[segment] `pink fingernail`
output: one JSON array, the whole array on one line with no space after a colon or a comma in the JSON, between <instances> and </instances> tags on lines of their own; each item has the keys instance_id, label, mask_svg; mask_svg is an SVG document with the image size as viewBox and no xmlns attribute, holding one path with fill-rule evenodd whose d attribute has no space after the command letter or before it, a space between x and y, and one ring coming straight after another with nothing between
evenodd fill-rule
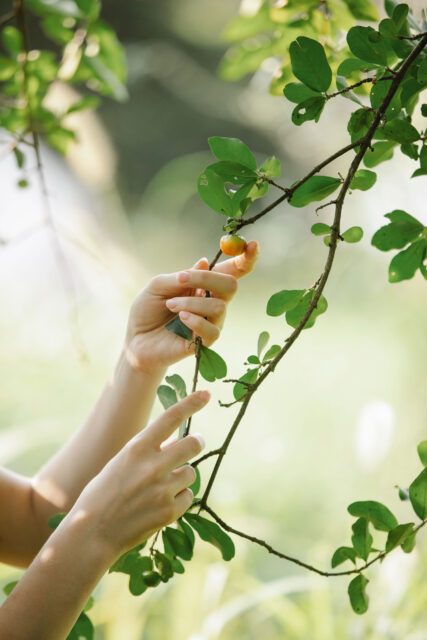
<instances>
[{"instance_id":1,"label":"pink fingernail","mask_svg":"<svg viewBox=\"0 0 427 640\"><path fill-rule=\"evenodd\" d=\"M205 440L201 433L194 433L193 436L194 437L200 442L201 448L202 449L206 446Z\"/></svg>"},{"instance_id":2,"label":"pink fingernail","mask_svg":"<svg viewBox=\"0 0 427 640\"><path fill-rule=\"evenodd\" d=\"M187 272L180 272L178 275L178 281L182 283L188 282L190 279L190 274Z\"/></svg>"},{"instance_id":3,"label":"pink fingernail","mask_svg":"<svg viewBox=\"0 0 427 640\"><path fill-rule=\"evenodd\" d=\"M166 305L169 309L174 310L177 308L178 304L176 300L177 299L170 299L165 302Z\"/></svg>"},{"instance_id":4,"label":"pink fingernail","mask_svg":"<svg viewBox=\"0 0 427 640\"><path fill-rule=\"evenodd\" d=\"M188 312L182 311L179 314L180 318L184 320L188 320L190 316L190 314Z\"/></svg>"}]
</instances>

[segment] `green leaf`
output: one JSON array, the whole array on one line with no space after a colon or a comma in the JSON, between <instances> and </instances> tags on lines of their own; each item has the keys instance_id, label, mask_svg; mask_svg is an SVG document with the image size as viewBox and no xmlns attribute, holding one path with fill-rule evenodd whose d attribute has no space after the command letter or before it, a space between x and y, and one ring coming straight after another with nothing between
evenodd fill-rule
<instances>
[{"instance_id":1,"label":"green leaf","mask_svg":"<svg viewBox=\"0 0 427 640\"><path fill-rule=\"evenodd\" d=\"M262 331L264 332L261 332L258 338L257 348L257 352L258 358L260 358L263 351L267 345L270 338L270 334L266 331Z\"/></svg>"},{"instance_id":2,"label":"green leaf","mask_svg":"<svg viewBox=\"0 0 427 640\"><path fill-rule=\"evenodd\" d=\"M7 596L9 596L18 583L18 580L7 583L3 588L3 593Z\"/></svg>"},{"instance_id":3,"label":"green leaf","mask_svg":"<svg viewBox=\"0 0 427 640\"><path fill-rule=\"evenodd\" d=\"M409 495L412 506L416 514L423 520L427 517L427 468L424 468L422 472L414 480L409 487Z\"/></svg>"},{"instance_id":4,"label":"green leaf","mask_svg":"<svg viewBox=\"0 0 427 640\"><path fill-rule=\"evenodd\" d=\"M23 43L22 36L20 32L16 27L11 26L7 26L2 29L1 36L3 44L6 49L12 56L17 57L23 48Z\"/></svg>"},{"instance_id":5,"label":"green leaf","mask_svg":"<svg viewBox=\"0 0 427 640\"><path fill-rule=\"evenodd\" d=\"M72 104L66 111L67 114L78 112L87 109L97 109L100 104L100 99L96 96L90 95L86 95Z\"/></svg>"},{"instance_id":6,"label":"green leaf","mask_svg":"<svg viewBox=\"0 0 427 640\"><path fill-rule=\"evenodd\" d=\"M313 176L301 185L301 186L296 189L289 202L293 206L298 207L302 207L306 206L312 202L322 200L335 191L341 183L340 179L326 176Z\"/></svg>"},{"instance_id":7,"label":"green leaf","mask_svg":"<svg viewBox=\"0 0 427 640\"><path fill-rule=\"evenodd\" d=\"M368 609L369 603L369 599L366 593L366 587L369 581L363 574L359 574L354 578L350 581L348 588L348 593L351 605L355 613L360 614L365 613Z\"/></svg>"},{"instance_id":8,"label":"green leaf","mask_svg":"<svg viewBox=\"0 0 427 640\"><path fill-rule=\"evenodd\" d=\"M207 381L212 382L225 377L227 373L227 367L226 363L221 356L211 349L204 346L201 347L200 364L200 373Z\"/></svg>"},{"instance_id":9,"label":"green leaf","mask_svg":"<svg viewBox=\"0 0 427 640\"><path fill-rule=\"evenodd\" d=\"M67 152L71 143L76 140L76 136L75 132L69 129L63 127L59 127L54 130L47 133L46 138L50 145L57 151L62 155L65 155Z\"/></svg>"},{"instance_id":10,"label":"green leaf","mask_svg":"<svg viewBox=\"0 0 427 640\"><path fill-rule=\"evenodd\" d=\"M8 80L14 76L19 68L17 63L13 60L4 56L0 56L0 83Z\"/></svg>"},{"instance_id":11,"label":"green leaf","mask_svg":"<svg viewBox=\"0 0 427 640\"><path fill-rule=\"evenodd\" d=\"M172 561L171 563L172 558L170 558L165 554L157 550L156 549L154 557L154 562L157 569L163 582L167 582L173 575Z\"/></svg>"},{"instance_id":12,"label":"green leaf","mask_svg":"<svg viewBox=\"0 0 427 640\"><path fill-rule=\"evenodd\" d=\"M342 547L337 548L333 555L331 561L331 565L333 569L349 559L354 565L356 560L356 555L355 550L351 547L342 546Z\"/></svg>"},{"instance_id":13,"label":"green leaf","mask_svg":"<svg viewBox=\"0 0 427 640\"><path fill-rule=\"evenodd\" d=\"M371 0L343 0L348 7L353 16L357 19L369 21L378 21L380 16L378 10L375 5Z\"/></svg>"},{"instance_id":14,"label":"green leaf","mask_svg":"<svg viewBox=\"0 0 427 640\"><path fill-rule=\"evenodd\" d=\"M213 154L220 160L234 162L243 165L252 170L256 170L256 160L248 146L239 139L235 138L221 137L216 136L208 138L208 143Z\"/></svg>"},{"instance_id":15,"label":"green leaf","mask_svg":"<svg viewBox=\"0 0 427 640\"><path fill-rule=\"evenodd\" d=\"M383 80L380 74L377 77L377 82L373 84L370 93L370 101L372 108L377 109L379 108L385 99L392 85L392 80ZM401 108L400 90L395 92L395 93L390 103L387 107L385 114L387 118L393 118L399 115Z\"/></svg>"},{"instance_id":16,"label":"green leaf","mask_svg":"<svg viewBox=\"0 0 427 640\"><path fill-rule=\"evenodd\" d=\"M272 359L276 357L281 350L281 346L279 345L273 344L267 351L264 356L262 360L263 363L267 362Z\"/></svg>"},{"instance_id":17,"label":"green leaf","mask_svg":"<svg viewBox=\"0 0 427 640\"><path fill-rule=\"evenodd\" d=\"M172 567L175 573L177 573L181 574L185 572L185 568L184 566L178 558L173 558L172 561Z\"/></svg>"},{"instance_id":18,"label":"green leaf","mask_svg":"<svg viewBox=\"0 0 427 640\"><path fill-rule=\"evenodd\" d=\"M272 157L267 158L258 170L263 173L268 178L273 178L281 176L281 165L280 160L274 156L270 156Z\"/></svg>"},{"instance_id":19,"label":"green leaf","mask_svg":"<svg viewBox=\"0 0 427 640\"><path fill-rule=\"evenodd\" d=\"M250 364L254 364L258 365L260 364L260 360L258 356L254 355L250 355L249 357L248 355L247 362Z\"/></svg>"},{"instance_id":20,"label":"green leaf","mask_svg":"<svg viewBox=\"0 0 427 640\"><path fill-rule=\"evenodd\" d=\"M387 538L385 550L388 553L395 548L402 545L412 533L414 527L414 523L398 524L394 529L390 530Z\"/></svg>"},{"instance_id":21,"label":"green leaf","mask_svg":"<svg viewBox=\"0 0 427 640\"><path fill-rule=\"evenodd\" d=\"M135 596L139 596L147 590L147 584L144 578L141 574L136 572L131 572L129 579L129 590L131 594Z\"/></svg>"},{"instance_id":22,"label":"green leaf","mask_svg":"<svg viewBox=\"0 0 427 640\"><path fill-rule=\"evenodd\" d=\"M92 623L90 619L86 613L82 612L79 616L72 629L67 637L67 640L93 640L95 631Z\"/></svg>"},{"instance_id":23,"label":"green leaf","mask_svg":"<svg viewBox=\"0 0 427 640\"><path fill-rule=\"evenodd\" d=\"M366 561L372 548L373 539L369 531L369 524L367 519L360 516L352 526L353 533L352 538L352 544L357 555L359 557Z\"/></svg>"},{"instance_id":24,"label":"green leaf","mask_svg":"<svg viewBox=\"0 0 427 640\"><path fill-rule=\"evenodd\" d=\"M165 325L166 329L187 340L192 340L193 333L182 321L178 315L170 321Z\"/></svg>"},{"instance_id":25,"label":"green leaf","mask_svg":"<svg viewBox=\"0 0 427 640\"><path fill-rule=\"evenodd\" d=\"M424 440L419 443L417 447L418 457L419 455L420 460L424 467L427 467L427 440Z\"/></svg>"},{"instance_id":26,"label":"green leaf","mask_svg":"<svg viewBox=\"0 0 427 640\"><path fill-rule=\"evenodd\" d=\"M389 267L389 282L395 283L406 279L410 279L414 276L417 269L421 267L427 246L427 240L423 238L414 242L408 247L393 257Z\"/></svg>"},{"instance_id":27,"label":"green leaf","mask_svg":"<svg viewBox=\"0 0 427 640\"><path fill-rule=\"evenodd\" d=\"M209 166L208 168L213 171L222 178L226 179L226 181L237 185L243 184L247 182L252 182L257 179L257 174L251 169L241 164L227 161L220 161Z\"/></svg>"},{"instance_id":28,"label":"green leaf","mask_svg":"<svg viewBox=\"0 0 427 640\"><path fill-rule=\"evenodd\" d=\"M19 147L15 147L13 151L15 157L16 163L18 168L22 169L24 167L25 163L25 156L24 154Z\"/></svg>"},{"instance_id":29,"label":"green leaf","mask_svg":"<svg viewBox=\"0 0 427 640\"><path fill-rule=\"evenodd\" d=\"M406 553L411 553L413 550L415 546L416 542L416 532L411 533L413 534L409 534L407 538L402 542L401 546L402 550Z\"/></svg>"},{"instance_id":30,"label":"green leaf","mask_svg":"<svg viewBox=\"0 0 427 640\"><path fill-rule=\"evenodd\" d=\"M417 80L420 84L424 85L427 84L427 59L425 56L424 58L421 62L418 68L417 76Z\"/></svg>"},{"instance_id":31,"label":"green leaf","mask_svg":"<svg viewBox=\"0 0 427 640\"><path fill-rule=\"evenodd\" d=\"M308 290L303 296L295 307L286 312L286 322L295 329L298 326L308 311L315 293L314 291ZM315 323L317 317L325 312L328 306L326 298L321 294L316 306L311 313L303 328L306 329L311 328Z\"/></svg>"},{"instance_id":32,"label":"green leaf","mask_svg":"<svg viewBox=\"0 0 427 640\"><path fill-rule=\"evenodd\" d=\"M387 40L382 37L380 33L371 27L355 26L347 32L347 43L352 53L358 58L367 62L388 66L393 60L394 54Z\"/></svg>"},{"instance_id":33,"label":"green leaf","mask_svg":"<svg viewBox=\"0 0 427 640\"><path fill-rule=\"evenodd\" d=\"M352 142L355 142L362 138L367 132L369 128L372 124L375 116L373 111L365 107L358 109L351 114L347 127L347 129L350 134Z\"/></svg>"},{"instance_id":34,"label":"green leaf","mask_svg":"<svg viewBox=\"0 0 427 640\"><path fill-rule=\"evenodd\" d=\"M233 205L230 195L225 190L225 181L224 177L220 176L213 170L211 165L204 170L200 175L198 181L198 192L203 201L214 210L230 217L234 216L238 212Z\"/></svg>"},{"instance_id":35,"label":"green leaf","mask_svg":"<svg viewBox=\"0 0 427 640\"><path fill-rule=\"evenodd\" d=\"M235 547L233 541L223 529L218 526L218 524L199 515L187 512L183 516L187 521L197 532L203 540L212 544L218 548L221 552L223 559L227 561L231 560L235 554Z\"/></svg>"},{"instance_id":36,"label":"green leaf","mask_svg":"<svg viewBox=\"0 0 427 640\"><path fill-rule=\"evenodd\" d=\"M419 156L418 152L418 148L416 144L408 143L403 143L401 146L401 152L406 155L410 158L416 161L418 160Z\"/></svg>"},{"instance_id":37,"label":"green leaf","mask_svg":"<svg viewBox=\"0 0 427 640\"><path fill-rule=\"evenodd\" d=\"M306 290L283 290L272 295L268 301L266 311L269 316L278 316L296 307L302 298Z\"/></svg>"},{"instance_id":38,"label":"green leaf","mask_svg":"<svg viewBox=\"0 0 427 640\"><path fill-rule=\"evenodd\" d=\"M398 486L395 487L398 489L398 494L399 498L401 501L405 501L409 500L409 493L408 489L402 488Z\"/></svg>"},{"instance_id":39,"label":"green leaf","mask_svg":"<svg viewBox=\"0 0 427 640\"><path fill-rule=\"evenodd\" d=\"M140 572L152 570L152 562L151 558L147 556L141 557L141 556L137 548L133 548L121 555L109 568L108 573L117 572L131 575L132 572Z\"/></svg>"},{"instance_id":40,"label":"green leaf","mask_svg":"<svg viewBox=\"0 0 427 640\"><path fill-rule=\"evenodd\" d=\"M179 530L171 527L167 527L162 530L162 535L163 541L167 540L174 554L184 560L190 560L193 556L193 545L187 535Z\"/></svg>"},{"instance_id":41,"label":"green leaf","mask_svg":"<svg viewBox=\"0 0 427 640\"><path fill-rule=\"evenodd\" d=\"M49 517L48 522L48 526L53 530L57 528L62 521L66 516L68 512L59 512Z\"/></svg>"},{"instance_id":42,"label":"green leaf","mask_svg":"<svg viewBox=\"0 0 427 640\"><path fill-rule=\"evenodd\" d=\"M359 169L355 174L350 184L350 189L356 190L360 190L364 191L368 190L375 184L377 179L377 175L375 172L365 169Z\"/></svg>"},{"instance_id":43,"label":"green leaf","mask_svg":"<svg viewBox=\"0 0 427 640\"><path fill-rule=\"evenodd\" d=\"M80 18L84 17L82 13L74 0L27 0L28 7L35 13L40 16L57 15L67 17Z\"/></svg>"},{"instance_id":44,"label":"green leaf","mask_svg":"<svg viewBox=\"0 0 427 640\"><path fill-rule=\"evenodd\" d=\"M383 162L392 158L393 157L395 142L378 142L373 145L372 148L368 149L365 154L363 160L364 165L369 168L374 167Z\"/></svg>"},{"instance_id":45,"label":"green leaf","mask_svg":"<svg viewBox=\"0 0 427 640\"><path fill-rule=\"evenodd\" d=\"M162 405L165 410L177 403L178 401L177 395L174 389L167 385L160 385L157 389L157 394L160 401Z\"/></svg>"},{"instance_id":46,"label":"green leaf","mask_svg":"<svg viewBox=\"0 0 427 640\"><path fill-rule=\"evenodd\" d=\"M189 487L193 493L195 497L198 493L200 489L201 483L201 477L200 472L197 465L194 468L196 475L196 477L192 485Z\"/></svg>"},{"instance_id":47,"label":"green leaf","mask_svg":"<svg viewBox=\"0 0 427 640\"><path fill-rule=\"evenodd\" d=\"M325 98L321 96L318 97L312 97L297 105L293 110L291 118L293 123L298 126L307 121L313 120L317 123L319 120L326 102Z\"/></svg>"},{"instance_id":48,"label":"green leaf","mask_svg":"<svg viewBox=\"0 0 427 640\"><path fill-rule=\"evenodd\" d=\"M166 377L166 382L175 389L177 395L180 399L184 399L187 395L186 384L184 380L180 375L176 374L171 375Z\"/></svg>"},{"instance_id":49,"label":"green leaf","mask_svg":"<svg viewBox=\"0 0 427 640\"><path fill-rule=\"evenodd\" d=\"M182 517L177 520L178 525L182 530L188 538L190 540L192 547L194 547L195 541L195 535L193 530L185 521Z\"/></svg>"},{"instance_id":50,"label":"green leaf","mask_svg":"<svg viewBox=\"0 0 427 640\"><path fill-rule=\"evenodd\" d=\"M319 93L300 83L291 82L284 87L283 92L286 98L291 102L298 104L303 102L311 98L315 97L319 97Z\"/></svg>"},{"instance_id":51,"label":"green leaf","mask_svg":"<svg viewBox=\"0 0 427 640\"><path fill-rule=\"evenodd\" d=\"M410 143L419 140L420 135L416 128L407 121L396 118L395 119L388 121L382 129L383 134L387 139L402 143Z\"/></svg>"},{"instance_id":52,"label":"green leaf","mask_svg":"<svg viewBox=\"0 0 427 640\"><path fill-rule=\"evenodd\" d=\"M348 229L344 232L342 234L343 240L349 243L356 243L360 241L362 239L363 235L363 230L361 227L357 226L353 226Z\"/></svg>"},{"instance_id":53,"label":"green leaf","mask_svg":"<svg viewBox=\"0 0 427 640\"><path fill-rule=\"evenodd\" d=\"M311 232L316 236L320 236L331 233L331 226L324 223L314 223L311 228Z\"/></svg>"},{"instance_id":54,"label":"green leaf","mask_svg":"<svg viewBox=\"0 0 427 640\"><path fill-rule=\"evenodd\" d=\"M322 92L327 91L332 81L332 72L328 62L326 56L323 46L315 40L300 35L296 40L292 42L289 48L292 70L295 76L306 86L315 91Z\"/></svg>"},{"instance_id":55,"label":"green leaf","mask_svg":"<svg viewBox=\"0 0 427 640\"><path fill-rule=\"evenodd\" d=\"M372 237L371 244L382 251L387 251L391 249L400 249L410 242L416 239L419 234L423 231L423 225L414 217L402 210L395 210L385 216L391 220L391 223L380 228Z\"/></svg>"},{"instance_id":56,"label":"green leaf","mask_svg":"<svg viewBox=\"0 0 427 640\"><path fill-rule=\"evenodd\" d=\"M238 379L243 383L252 384L256 382L258 375L259 369L257 366L256 368L250 369L242 376ZM248 389L246 385L240 383L236 383L233 388L233 395L236 400L240 400L246 396Z\"/></svg>"},{"instance_id":57,"label":"green leaf","mask_svg":"<svg viewBox=\"0 0 427 640\"><path fill-rule=\"evenodd\" d=\"M366 518L377 530L384 531L389 531L397 526L398 522L394 515L386 506L379 502L375 501L358 501L348 505L348 512L355 517L360 518Z\"/></svg>"}]
</instances>

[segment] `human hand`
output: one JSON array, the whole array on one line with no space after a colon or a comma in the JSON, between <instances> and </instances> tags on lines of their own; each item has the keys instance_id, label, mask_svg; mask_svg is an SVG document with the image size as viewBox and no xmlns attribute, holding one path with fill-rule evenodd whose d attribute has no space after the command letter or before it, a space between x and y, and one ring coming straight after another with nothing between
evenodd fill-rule
<instances>
[{"instance_id":1,"label":"human hand","mask_svg":"<svg viewBox=\"0 0 427 640\"><path fill-rule=\"evenodd\" d=\"M197 391L170 408L146 428L135 436L108 462L100 473L88 483L73 507L70 517L82 514L92 523L91 528L96 540L110 551L110 557L114 558L147 539L156 531L181 517L191 505L194 497L189 486L195 481L196 475L194 468L186 463L204 448L203 438L197 433L162 444L183 422L206 405L210 397L208 391Z\"/></svg>"},{"instance_id":2,"label":"human hand","mask_svg":"<svg viewBox=\"0 0 427 640\"><path fill-rule=\"evenodd\" d=\"M190 342L166 329L166 324L178 313L181 320L195 335L200 337L204 346L210 346L219 336L225 317L227 305L237 291L237 279L251 272L255 264L259 250L257 241L251 241L243 254L219 263L210 271L207 259L202 257L191 269L180 272L155 276L141 292L136 299L131 308L126 336L125 349L126 358L132 368L149 373L163 369L195 352L194 340ZM210 291L211 297L205 297L205 291Z\"/></svg>"}]
</instances>

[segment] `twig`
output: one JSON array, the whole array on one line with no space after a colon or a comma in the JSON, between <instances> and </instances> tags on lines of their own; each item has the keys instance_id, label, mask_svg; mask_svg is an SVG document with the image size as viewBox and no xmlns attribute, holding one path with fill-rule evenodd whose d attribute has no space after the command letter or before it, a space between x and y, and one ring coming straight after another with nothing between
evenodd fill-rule
<instances>
[{"instance_id":1,"label":"twig","mask_svg":"<svg viewBox=\"0 0 427 640\"><path fill-rule=\"evenodd\" d=\"M424 32L410 36L398 36L398 39L405 40L412 40L412 41L424 38L426 35L427 37L427 32Z\"/></svg>"},{"instance_id":2,"label":"twig","mask_svg":"<svg viewBox=\"0 0 427 640\"><path fill-rule=\"evenodd\" d=\"M265 548L268 552L299 566L324 577L333 577L359 574L372 565L387 556L393 550L380 552L376 556L359 567L353 569L341 571L328 571L322 570L316 567L287 554L285 554L275 549L265 541L261 539L236 529L228 524L206 504L202 504L200 508L204 510L214 518L222 528L231 533L255 543ZM421 522L418 526L414 528L414 532L416 532L427 524L427 519ZM191 506L200 506L200 500Z\"/></svg>"},{"instance_id":3,"label":"twig","mask_svg":"<svg viewBox=\"0 0 427 640\"><path fill-rule=\"evenodd\" d=\"M349 86L342 89L331 94L325 94L326 99L328 100L335 97L346 93L364 84L369 83L375 83L378 81L392 80L394 78L394 71L390 70L393 74L392 76L385 76L380 78L372 77L365 78Z\"/></svg>"},{"instance_id":4,"label":"twig","mask_svg":"<svg viewBox=\"0 0 427 640\"><path fill-rule=\"evenodd\" d=\"M214 455L218 455L223 450L220 448L209 451L191 463L193 467L197 466L203 461Z\"/></svg>"},{"instance_id":5,"label":"twig","mask_svg":"<svg viewBox=\"0 0 427 640\"><path fill-rule=\"evenodd\" d=\"M427 44L426 36L413 50L405 60L392 82L386 95L374 119L365 136L358 142L359 149L350 166L346 177L336 200L335 212L328 254L324 269L316 287L314 295L306 312L296 328L288 338L285 345L260 376L246 395L242 405L222 445L222 450L217 459L200 502L200 510L206 503L214 481L232 438L245 414L250 401L253 395L269 374L273 372L280 361L286 354L295 342L305 326L317 304L328 280L334 259L340 230L340 223L344 201L352 179L372 141L373 136L408 69Z\"/></svg>"}]
</instances>

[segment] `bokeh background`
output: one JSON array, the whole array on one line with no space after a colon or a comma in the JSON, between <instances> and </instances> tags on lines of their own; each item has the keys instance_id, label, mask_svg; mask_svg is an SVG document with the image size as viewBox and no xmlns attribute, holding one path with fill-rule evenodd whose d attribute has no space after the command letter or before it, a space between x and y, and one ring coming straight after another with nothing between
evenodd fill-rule
<instances>
[{"instance_id":1,"label":"bokeh background","mask_svg":"<svg viewBox=\"0 0 427 640\"><path fill-rule=\"evenodd\" d=\"M65 161L47 148L42 148L57 231L55 237L43 222L45 214L34 169L29 168L30 189L17 190L13 158L1 157L0 236L10 242L0 247L0 465L32 475L84 420L113 368L121 347L130 303L152 274L190 267L198 257L215 255L223 219L203 205L196 193L197 176L210 159L206 140L210 135L239 136L262 158L273 153L281 158L286 185L347 142L346 123L352 105L345 100L332 100L318 125L309 122L299 129L290 124L290 103L267 93L271 65L265 63L256 74L231 84L218 77L217 68L228 45L221 34L239 10L251 10L255 3L235 0L121 0L104 2L104 14L125 45L129 68L129 100L121 105L107 99L97 114L81 115L75 122L81 142ZM269 381L257 393L229 451L211 495L211 506L231 525L265 539L280 550L327 569L334 548L349 542L351 519L345 507L356 499L382 499L405 521L413 519L409 505L398 500L395 485L406 486L420 470L415 444L426 436L427 324L426 282L420 277L393 286L386 281L390 257L369 246L373 232L385 222L383 214L400 207L427 223L424 176L411 180L412 161L397 152L393 161L380 167L375 189L348 197L343 225L361 224L366 234L360 245L341 245L327 289L328 311L303 335ZM200 542L186 573L136 599L128 593L125 575L110 575L98 586L93 614L99 640L224 640L264 638L270 640L425 640L427 636L427 544L423 539L410 556L397 551L370 572L371 611L361 618L352 613L347 600L347 579L320 579L243 540L235 538L237 553L233 562L223 563L216 549ZM282 318L266 317L266 301L277 289L310 287L321 271L327 248L308 231L314 220L330 220L331 210L293 209L285 204L248 232L246 237L259 239L262 252L255 272L241 283L216 349L228 360L230 376L242 375L245 358L255 350L258 333L267 329L277 343L290 333ZM212 385L214 398L194 426L206 435L207 450L220 445L236 410L219 408L216 399L230 400L231 388L220 382ZM71 277L66 286L54 249L58 239L67 257ZM0 579L5 582L19 575L19 571L2 565ZM190 380L192 363L188 361L173 368ZM72 99L60 87L51 97L57 104ZM348 156L328 171L346 170ZM211 461L199 467L206 480Z\"/></svg>"}]
</instances>

